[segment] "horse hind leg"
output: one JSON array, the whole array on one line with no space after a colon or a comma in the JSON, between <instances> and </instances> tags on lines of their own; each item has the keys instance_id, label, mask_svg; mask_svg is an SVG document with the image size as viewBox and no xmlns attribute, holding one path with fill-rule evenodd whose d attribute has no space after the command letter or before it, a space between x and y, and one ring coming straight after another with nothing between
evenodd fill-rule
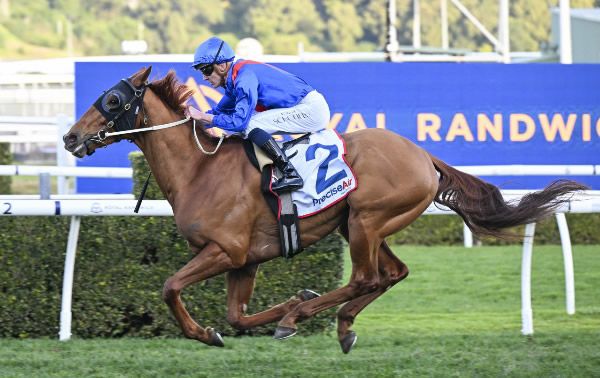
<instances>
[{"instance_id":1,"label":"horse hind leg","mask_svg":"<svg viewBox=\"0 0 600 378\"><path fill-rule=\"evenodd\" d=\"M385 241L379 247L378 257L380 284L377 290L373 292L354 299L345 304L338 312L337 320L338 322L338 339L343 352L348 353L352 348L356 341L356 334L349 329L352 325L358 313L397 283L406 278L409 272L407 266L399 259L393 253Z\"/></svg>"},{"instance_id":2,"label":"horse hind leg","mask_svg":"<svg viewBox=\"0 0 600 378\"><path fill-rule=\"evenodd\" d=\"M353 296L338 312L338 339L344 353L348 353L356 341L356 334L349 329L358 313L392 286L403 279L408 275L408 267L394 255L384 239L380 239L373 250L369 248L377 239L373 230L366 229L358 216L353 223L350 217L348 224L340 226L340 232L349 241L353 267L352 274L348 286L359 286L362 290L357 291L358 295ZM399 231L415 220L427 207L430 202L430 198L426 196L412 206L409 210L389 219L385 224L386 233L391 233ZM377 230L384 230L382 224Z\"/></svg>"},{"instance_id":3,"label":"horse hind leg","mask_svg":"<svg viewBox=\"0 0 600 378\"><path fill-rule=\"evenodd\" d=\"M361 311L369 304L398 282L405 278L408 274L408 267L399 259L395 255L383 239L378 247L376 256L378 264L378 280L376 289L358 298L351 300L338 311L338 339L344 353L348 353L351 349L356 341L356 334L349 329L358 313ZM426 196L418 202L416 202L412 208L390 219L386 222L385 233L389 234L400 231L410 224L420 216L430 203L434 192L430 192L430 196ZM347 240L351 234L352 228L341 229L342 233Z\"/></svg>"},{"instance_id":4,"label":"horse hind leg","mask_svg":"<svg viewBox=\"0 0 600 378\"><path fill-rule=\"evenodd\" d=\"M255 277L259 265L249 265L226 273L228 305L227 320L231 326L239 330L243 330L270 323L279 320L292 310L299 304L306 301L320 296L311 290L304 290L298 291L297 295L284 302L259 313L251 315L246 315L246 310L253 293Z\"/></svg>"},{"instance_id":5,"label":"horse hind leg","mask_svg":"<svg viewBox=\"0 0 600 378\"><path fill-rule=\"evenodd\" d=\"M274 337L278 339L286 338L295 334L297 328L296 323L306 320L315 314L377 290L379 281L377 267L377 252L382 239L376 240L375 233L366 226L362 219L350 216L347 228L343 232L346 236L350 235L349 242L353 268L349 283L322 296L300 304L293 310L281 319L276 330Z\"/></svg>"},{"instance_id":6,"label":"horse hind leg","mask_svg":"<svg viewBox=\"0 0 600 378\"><path fill-rule=\"evenodd\" d=\"M163 289L163 299L170 308L179 325L184 333L185 337L198 340L208 345L222 347L224 344L220 334L210 327L204 328L198 325L190 316L180 298L180 294L183 289L193 283L207 279L235 268L231 258L216 243L209 243L188 263L165 282Z\"/></svg>"},{"instance_id":7,"label":"horse hind leg","mask_svg":"<svg viewBox=\"0 0 600 378\"><path fill-rule=\"evenodd\" d=\"M280 340L296 333L296 323L306 320L315 314L341 304L369 294L375 293L379 290L384 290L390 285L380 278L378 261L380 248L384 242L384 236L401 230L420 216L430 203L436 189L431 185L429 192L425 191L423 196L416 198L414 202L405 206L405 210L400 214L390 217L389 208L381 209L381 213L350 210L348 221L340 230L349 243L352 262L352 272L349 283L340 288L327 293L322 296L300 304L292 311L282 318L273 337ZM402 272L400 264L397 271ZM365 214L369 218L364 218L361 214ZM353 345L353 340L348 349Z\"/></svg>"}]
</instances>

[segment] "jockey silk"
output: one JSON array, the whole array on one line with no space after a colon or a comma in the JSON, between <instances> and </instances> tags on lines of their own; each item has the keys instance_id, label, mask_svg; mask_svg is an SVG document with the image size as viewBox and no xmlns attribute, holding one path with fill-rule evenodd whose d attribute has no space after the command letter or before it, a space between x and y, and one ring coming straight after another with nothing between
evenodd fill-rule
<instances>
[{"instance_id":1,"label":"jockey silk","mask_svg":"<svg viewBox=\"0 0 600 378\"><path fill-rule=\"evenodd\" d=\"M249 124L251 116L256 112L271 109L292 107L298 104L313 88L299 77L270 65L248 60L237 60L227 74L225 92L222 98L215 108L206 112L214 115L212 126L233 132L243 132Z\"/></svg>"}]
</instances>

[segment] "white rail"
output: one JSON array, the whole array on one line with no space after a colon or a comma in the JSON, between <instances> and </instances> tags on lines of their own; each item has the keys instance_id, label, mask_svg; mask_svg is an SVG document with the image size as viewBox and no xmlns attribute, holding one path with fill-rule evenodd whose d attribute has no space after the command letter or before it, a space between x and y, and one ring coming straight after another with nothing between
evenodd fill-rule
<instances>
[{"instance_id":1,"label":"white rail","mask_svg":"<svg viewBox=\"0 0 600 378\"><path fill-rule=\"evenodd\" d=\"M454 168L476 176L591 176L600 175L600 165L486 165L484 166L455 166ZM59 176L100 177L117 177L130 178L132 175L132 168L110 167L71 167L49 166L0 165L0 175L37 175L42 172L47 172L52 175Z\"/></svg>"},{"instance_id":2,"label":"white rail","mask_svg":"<svg viewBox=\"0 0 600 378\"><path fill-rule=\"evenodd\" d=\"M108 199L113 200L131 200L135 199L133 194L50 194L48 199L53 200L106 200ZM39 194L18 194L16 195L0 195L0 201L28 200L39 200L41 199Z\"/></svg>"},{"instance_id":3,"label":"white rail","mask_svg":"<svg viewBox=\"0 0 600 378\"><path fill-rule=\"evenodd\" d=\"M467 173L477 176L590 176L600 175L600 165L501 165L495 166L488 165L484 166L456 166L455 168ZM54 166L14 165L0 165L0 175L5 175L38 176L46 173L52 176L59 176L59 193L66 193L66 184L65 177L71 176L78 177L128 178L132 178L133 172L132 168L116 167L88 167ZM472 236L469 230L465 226L465 247L471 247ZM527 191L510 191L519 194ZM427 213L433 213L436 209L430 210L428 209Z\"/></svg>"},{"instance_id":4,"label":"white rail","mask_svg":"<svg viewBox=\"0 0 600 378\"><path fill-rule=\"evenodd\" d=\"M50 182L48 177L46 183L48 186L42 189L42 178L44 175L53 176L58 176L57 183L58 193L63 194L68 193L66 177L72 176L75 177L91 177L114 178L132 178L133 172L132 168L120 167L76 167L64 165L65 166L46 166L24 165L0 165L0 175L17 176L40 176L40 191L50 193ZM65 154L57 152L57 161L67 162L68 158Z\"/></svg>"},{"instance_id":5,"label":"white rail","mask_svg":"<svg viewBox=\"0 0 600 378\"><path fill-rule=\"evenodd\" d=\"M43 173L47 173L53 176L65 176L88 177L119 178L132 178L133 172L132 168L120 167L71 167L49 166L12 165L0 165L0 175L14 176L18 175L23 176L37 176Z\"/></svg>"},{"instance_id":6,"label":"white rail","mask_svg":"<svg viewBox=\"0 0 600 378\"><path fill-rule=\"evenodd\" d=\"M57 143L61 132L66 127L62 124L73 124L73 118L65 115L61 115L54 117L34 117L0 116L0 142L19 143Z\"/></svg>"},{"instance_id":7,"label":"white rail","mask_svg":"<svg viewBox=\"0 0 600 378\"><path fill-rule=\"evenodd\" d=\"M600 175L600 165L483 165L479 166L456 166L454 168L476 176L570 176L574 175L579 176L587 176Z\"/></svg>"},{"instance_id":8,"label":"white rail","mask_svg":"<svg viewBox=\"0 0 600 378\"><path fill-rule=\"evenodd\" d=\"M133 212L137 202L136 200L111 199L99 200L75 200L71 199L63 200L5 200L0 197L0 215L5 216L50 216L54 215L73 216L172 216L173 212L167 201L163 200L149 200L143 201L138 214Z\"/></svg>"},{"instance_id":9,"label":"white rail","mask_svg":"<svg viewBox=\"0 0 600 378\"><path fill-rule=\"evenodd\" d=\"M91 195L57 195L52 199L42 200L24 199L19 196L0 196L0 216L50 216L54 215L73 216L96 216L100 215L113 216L172 216L173 212L168 202L164 200L143 200L139 213L132 213L137 201L132 199L130 195L105 195L105 199L96 198L90 200ZM595 213L600 212L600 191L588 191L574 195L571 200L562 205L556 210L560 213ZM440 208L431 204L423 214L429 215L442 214L453 214L454 212L444 207ZM515 192L503 191L504 198L517 199L522 196L523 191Z\"/></svg>"}]
</instances>

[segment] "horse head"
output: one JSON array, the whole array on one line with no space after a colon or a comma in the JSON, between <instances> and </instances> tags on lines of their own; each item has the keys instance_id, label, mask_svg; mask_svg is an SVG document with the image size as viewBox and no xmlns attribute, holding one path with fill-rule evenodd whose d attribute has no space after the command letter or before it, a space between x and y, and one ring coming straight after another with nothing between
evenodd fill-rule
<instances>
[{"instance_id":1,"label":"horse head","mask_svg":"<svg viewBox=\"0 0 600 378\"><path fill-rule=\"evenodd\" d=\"M139 127L141 120L145 116L142 103L149 75L152 67L142 69L127 79L123 79L101 95L94 103L63 137L65 148L75 156L80 157L93 154L97 148L104 147L121 139L116 137L107 137L106 133L110 130L120 131L129 130ZM141 113L139 107L143 108Z\"/></svg>"}]
</instances>

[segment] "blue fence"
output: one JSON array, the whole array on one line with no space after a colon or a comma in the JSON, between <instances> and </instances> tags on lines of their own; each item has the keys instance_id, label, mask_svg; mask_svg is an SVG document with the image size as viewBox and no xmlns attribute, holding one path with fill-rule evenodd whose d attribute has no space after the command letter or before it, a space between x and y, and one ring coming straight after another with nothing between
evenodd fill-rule
<instances>
[{"instance_id":1,"label":"blue fence","mask_svg":"<svg viewBox=\"0 0 600 378\"><path fill-rule=\"evenodd\" d=\"M275 65L302 77L323 94L329 102L332 114L330 125L342 133L364 128L386 128L403 135L452 165L561 164L599 164L600 128L600 65L521 64L389 63L288 63ZM100 94L121 79L138 71L144 65L139 63L78 62L75 67L76 113L77 119L90 107ZM151 78L162 77L172 68L184 82L198 90L193 99L197 106L205 110L219 100L220 95L185 63L150 63L153 67ZM130 166L126 153L137 149L136 145L122 141L76 162L80 166ZM93 178L80 178L77 182L78 193L130 193L131 180L109 180ZM532 177L490 177L484 179L509 189L539 188L548 184L554 177L536 176ZM600 190L600 177L570 177Z\"/></svg>"}]
</instances>

